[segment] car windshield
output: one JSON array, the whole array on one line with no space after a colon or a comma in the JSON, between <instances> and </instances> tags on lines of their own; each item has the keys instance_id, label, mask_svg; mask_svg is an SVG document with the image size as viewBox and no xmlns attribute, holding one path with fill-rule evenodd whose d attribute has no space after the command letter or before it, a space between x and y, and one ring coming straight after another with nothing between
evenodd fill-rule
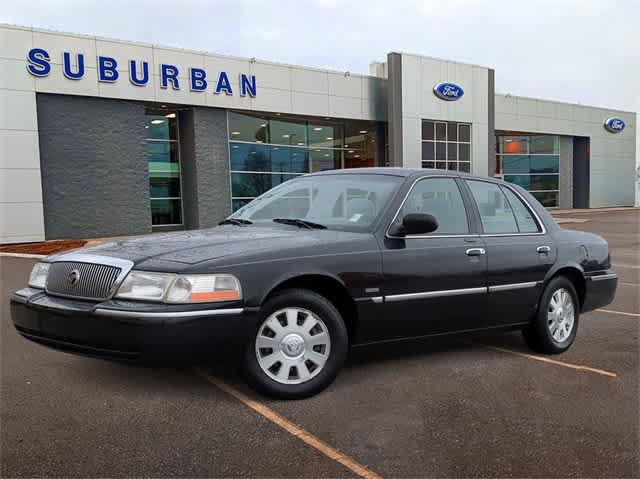
<instances>
[{"instance_id":1,"label":"car windshield","mask_svg":"<svg viewBox=\"0 0 640 479\"><path fill-rule=\"evenodd\" d=\"M369 229L402 181L402 177L373 174L348 174L332 175L306 176L290 180L265 193L244 206L228 218L227 223L231 220L249 221L253 223L270 223L274 222L309 228L324 228L349 231L365 231Z\"/></svg>"}]
</instances>

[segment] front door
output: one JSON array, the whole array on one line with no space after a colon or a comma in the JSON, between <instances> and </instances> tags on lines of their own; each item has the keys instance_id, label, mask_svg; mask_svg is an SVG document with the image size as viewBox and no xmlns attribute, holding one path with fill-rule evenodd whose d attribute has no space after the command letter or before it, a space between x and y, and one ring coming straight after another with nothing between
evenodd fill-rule
<instances>
[{"instance_id":1,"label":"front door","mask_svg":"<svg viewBox=\"0 0 640 479\"><path fill-rule=\"evenodd\" d=\"M494 325L503 325L527 322L535 311L543 286L543 280L555 261L557 252L554 244L533 212L517 193L509 187L480 180L465 180L478 208L487 253L489 314Z\"/></svg>"},{"instance_id":2,"label":"front door","mask_svg":"<svg viewBox=\"0 0 640 479\"><path fill-rule=\"evenodd\" d=\"M380 336L388 335L397 338L443 333L456 330L475 329L480 327L486 308L486 259L484 244L481 238L473 232L471 217L466 210L458 180L452 177L426 177L416 182L408 195L395 220L399 223L405 215L412 213L427 213L433 215L438 222L438 229L429 234L395 238L387 236L382 250L384 279L383 284L384 301L381 306L386 327L381 327Z\"/></svg>"}]
</instances>

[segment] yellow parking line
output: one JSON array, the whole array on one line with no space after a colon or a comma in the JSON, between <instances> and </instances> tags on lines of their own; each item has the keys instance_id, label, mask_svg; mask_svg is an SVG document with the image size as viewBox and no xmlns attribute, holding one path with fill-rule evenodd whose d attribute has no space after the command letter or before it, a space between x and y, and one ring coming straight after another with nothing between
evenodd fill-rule
<instances>
[{"instance_id":1,"label":"yellow parking line","mask_svg":"<svg viewBox=\"0 0 640 479\"><path fill-rule=\"evenodd\" d=\"M362 465L353 459L340 452L315 436L294 424L265 405L251 398L237 389L203 370L198 368L196 371L200 376L223 391L234 397L261 415L287 432L320 452L331 459L339 463L360 477L367 479L382 479L381 476Z\"/></svg>"},{"instance_id":2,"label":"yellow parking line","mask_svg":"<svg viewBox=\"0 0 640 479\"><path fill-rule=\"evenodd\" d=\"M509 349L486 345L487 344L478 343L485 348L514 355L547 363L576 370L586 371L605 376L612 377L617 377L616 373L600 369L565 362L551 359L546 357L529 354Z\"/></svg>"},{"instance_id":3,"label":"yellow parking line","mask_svg":"<svg viewBox=\"0 0 640 479\"><path fill-rule=\"evenodd\" d=\"M604 309L596 309L596 311L608 313L612 314L616 314L629 316L636 317L640 317L640 313L635 313L619 311Z\"/></svg>"}]
</instances>

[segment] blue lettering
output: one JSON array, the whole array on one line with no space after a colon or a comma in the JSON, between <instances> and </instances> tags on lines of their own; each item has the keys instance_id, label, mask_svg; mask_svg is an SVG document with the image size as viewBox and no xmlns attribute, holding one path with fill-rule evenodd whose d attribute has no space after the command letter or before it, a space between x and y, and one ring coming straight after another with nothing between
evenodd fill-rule
<instances>
[{"instance_id":1,"label":"blue lettering","mask_svg":"<svg viewBox=\"0 0 640 479\"><path fill-rule=\"evenodd\" d=\"M103 82L114 82L119 78L119 74L117 70L117 62L114 58L108 57L98 56L98 81Z\"/></svg>"},{"instance_id":2,"label":"blue lettering","mask_svg":"<svg viewBox=\"0 0 640 479\"><path fill-rule=\"evenodd\" d=\"M27 69L30 74L39 77L44 77L48 75L51 70L50 59L48 52L46 50L39 48L33 48L28 52L27 57L29 64L27 65Z\"/></svg>"},{"instance_id":3,"label":"blue lettering","mask_svg":"<svg viewBox=\"0 0 640 479\"><path fill-rule=\"evenodd\" d=\"M224 90L227 95L231 95L233 94L231 85L228 77L226 72L222 71L219 76L215 90L215 94L220 94Z\"/></svg>"},{"instance_id":4,"label":"blue lettering","mask_svg":"<svg viewBox=\"0 0 640 479\"><path fill-rule=\"evenodd\" d=\"M170 81L174 90L179 90L178 72L178 68L176 66L165 64L161 64L161 88L166 89L168 88L168 82Z\"/></svg>"},{"instance_id":5,"label":"blue lettering","mask_svg":"<svg viewBox=\"0 0 640 479\"><path fill-rule=\"evenodd\" d=\"M243 98L248 93L250 97L256 97L256 80L255 75L251 75L250 79L246 74L240 74L240 82L241 92L240 94Z\"/></svg>"},{"instance_id":6,"label":"blue lettering","mask_svg":"<svg viewBox=\"0 0 640 479\"><path fill-rule=\"evenodd\" d=\"M85 70L84 65L84 55L80 53L77 56L77 71L73 73L72 69L71 54L68 52L63 52L63 72L66 77L73 80L77 80L81 79L84 75Z\"/></svg>"},{"instance_id":7,"label":"blue lettering","mask_svg":"<svg viewBox=\"0 0 640 479\"><path fill-rule=\"evenodd\" d=\"M142 87L148 83L149 79L149 69L148 62L142 61L142 77L138 79L137 70L137 64L135 60L130 60L129 65L129 76L130 82L134 85Z\"/></svg>"},{"instance_id":8,"label":"blue lettering","mask_svg":"<svg viewBox=\"0 0 640 479\"><path fill-rule=\"evenodd\" d=\"M190 68L190 89L193 91L204 91L207 87L206 74L205 70L197 68Z\"/></svg>"}]
</instances>

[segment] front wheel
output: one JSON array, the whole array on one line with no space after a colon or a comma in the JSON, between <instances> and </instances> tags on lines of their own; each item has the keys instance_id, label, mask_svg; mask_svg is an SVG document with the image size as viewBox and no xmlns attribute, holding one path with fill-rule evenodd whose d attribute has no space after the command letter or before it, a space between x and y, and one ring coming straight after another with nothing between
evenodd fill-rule
<instances>
[{"instance_id":1,"label":"front wheel","mask_svg":"<svg viewBox=\"0 0 640 479\"><path fill-rule=\"evenodd\" d=\"M567 277L559 276L551 280L543 292L536 317L532 323L523 330L524 337L528 345L537 352L548 354L558 354L567 350L573 343L577 333L579 317L579 304L573 283Z\"/></svg>"},{"instance_id":2,"label":"front wheel","mask_svg":"<svg viewBox=\"0 0 640 479\"><path fill-rule=\"evenodd\" d=\"M249 341L245 353L245 375L248 382L253 388L267 395L285 399L304 398L317 393L329 385L335 378L346 357L348 346L348 337L346 328L339 312L326 298L310 290L292 289L279 293L271 299L261 308L259 325L255 334Z\"/></svg>"}]
</instances>

